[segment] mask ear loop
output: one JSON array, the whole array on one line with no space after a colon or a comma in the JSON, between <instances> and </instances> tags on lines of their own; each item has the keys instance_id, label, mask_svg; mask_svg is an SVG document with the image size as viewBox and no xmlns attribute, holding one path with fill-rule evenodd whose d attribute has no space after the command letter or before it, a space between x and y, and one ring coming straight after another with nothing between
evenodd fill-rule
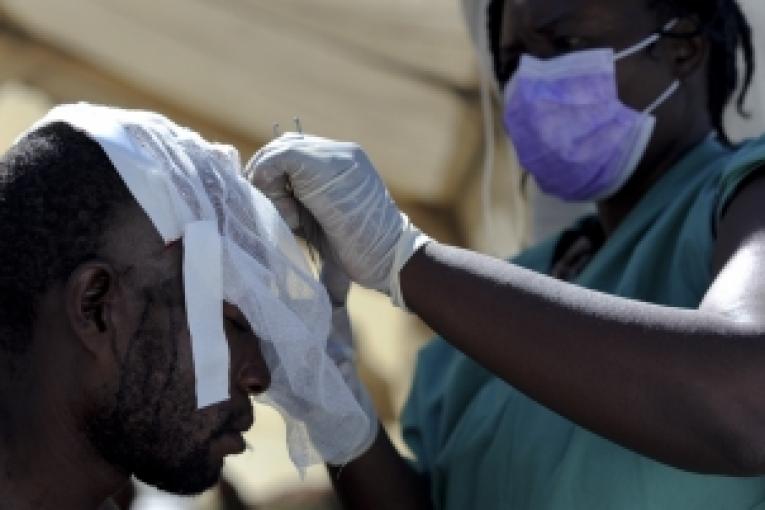
<instances>
[{"instance_id":1,"label":"mask ear loop","mask_svg":"<svg viewBox=\"0 0 765 510\"><path fill-rule=\"evenodd\" d=\"M614 60L617 61L628 57L640 52L660 40L664 32L668 31L675 27L679 21L679 18L674 18L667 23L663 28L661 33L654 33L642 41L634 45L619 52L616 52L614 56Z\"/></svg>"},{"instance_id":2,"label":"mask ear loop","mask_svg":"<svg viewBox=\"0 0 765 510\"><path fill-rule=\"evenodd\" d=\"M642 41L631 47L625 49L619 52L615 53L614 58L615 61L618 61L638 53L645 49L654 44L662 37L658 34L653 34Z\"/></svg>"},{"instance_id":3,"label":"mask ear loop","mask_svg":"<svg viewBox=\"0 0 765 510\"><path fill-rule=\"evenodd\" d=\"M680 85L680 81L676 79L668 88L665 92L660 95L650 106L645 109L644 113L649 115L654 113L656 109L657 109L667 100L679 89Z\"/></svg>"},{"instance_id":4,"label":"mask ear loop","mask_svg":"<svg viewBox=\"0 0 765 510\"><path fill-rule=\"evenodd\" d=\"M677 17L667 23L663 28L661 33L655 33L639 43L633 46L615 54L614 60L617 61L635 54L641 51L660 40L664 33L675 27L679 21ZM680 81L676 79L655 101L644 110L644 113L650 115L657 109L677 91L680 86Z\"/></svg>"}]
</instances>

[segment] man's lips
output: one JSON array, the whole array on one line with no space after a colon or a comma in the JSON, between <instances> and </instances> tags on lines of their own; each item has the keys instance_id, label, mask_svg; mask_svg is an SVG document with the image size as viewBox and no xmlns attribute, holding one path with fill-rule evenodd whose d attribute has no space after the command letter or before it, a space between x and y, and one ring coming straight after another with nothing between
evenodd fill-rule
<instances>
[{"instance_id":1,"label":"man's lips","mask_svg":"<svg viewBox=\"0 0 765 510\"><path fill-rule=\"evenodd\" d=\"M238 454L243 452L247 447L241 432L231 430L224 433L217 438L217 442L222 450L223 455Z\"/></svg>"},{"instance_id":2,"label":"man's lips","mask_svg":"<svg viewBox=\"0 0 765 510\"><path fill-rule=\"evenodd\" d=\"M238 412L232 413L226 421L218 428L217 432L213 434L214 438L228 434L242 434L251 428L254 422L254 416L251 408L249 407Z\"/></svg>"},{"instance_id":3,"label":"man's lips","mask_svg":"<svg viewBox=\"0 0 765 510\"><path fill-rule=\"evenodd\" d=\"M232 423L228 431L234 431L240 433L246 432L248 430L253 426L254 422L254 416L250 408L250 412L244 413L237 419Z\"/></svg>"},{"instance_id":4,"label":"man's lips","mask_svg":"<svg viewBox=\"0 0 765 510\"><path fill-rule=\"evenodd\" d=\"M243 433L250 429L254 422L254 417L252 408L248 406L242 408L237 412L232 412L229 416L213 436L212 440L218 453L223 456L242 453L246 448L246 443L243 437Z\"/></svg>"}]
</instances>

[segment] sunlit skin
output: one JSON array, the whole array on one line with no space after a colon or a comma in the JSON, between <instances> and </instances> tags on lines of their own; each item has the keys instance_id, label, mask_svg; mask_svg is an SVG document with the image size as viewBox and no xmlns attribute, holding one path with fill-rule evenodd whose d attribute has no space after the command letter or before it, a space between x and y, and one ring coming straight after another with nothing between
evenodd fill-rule
<instances>
[{"instance_id":1,"label":"sunlit skin","mask_svg":"<svg viewBox=\"0 0 765 510\"><path fill-rule=\"evenodd\" d=\"M680 310L619 298L573 286L501 261L432 241L411 258L399 275L406 306L454 346L499 377L564 417L618 444L665 463L694 472L749 476L765 474L765 404L760 396L765 381L765 281L756 261L765 258L765 179L760 174L742 187L719 223L712 267L716 277L698 310ZM598 216L608 236L661 176L713 130L707 107L708 42L702 36L682 39L664 38L650 48L616 64L621 101L639 111L647 107L677 78L682 87L655 113L658 122L647 152L632 178L618 194L598 204ZM506 0L499 46L509 76L522 52L545 58L580 49L610 47L618 51L633 45L660 29L669 19L648 8L648 0ZM349 508L430 508L428 481L409 468L382 433L370 451L340 471L331 468L336 489ZM690 32L689 20L682 19L672 31Z\"/></svg>"},{"instance_id":2,"label":"sunlit skin","mask_svg":"<svg viewBox=\"0 0 765 510\"><path fill-rule=\"evenodd\" d=\"M105 236L102 248L94 260L79 265L66 281L47 290L40 299L31 348L19 364L21 371L1 379L2 416L0 458L0 489L4 507L19 509L93 509L126 484L131 475L174 492L191 493L203 491L218 480L225 455L239 453L245 448L241 435L254 421L249 396L265 391L271 380L256 337L239 309L226 303L222 309L231 360L230 399L200 410L196 409L194 368L184 303L180 241L166 247L144 213L134 203L120 214Z\"/></svg>"}]
</instances>

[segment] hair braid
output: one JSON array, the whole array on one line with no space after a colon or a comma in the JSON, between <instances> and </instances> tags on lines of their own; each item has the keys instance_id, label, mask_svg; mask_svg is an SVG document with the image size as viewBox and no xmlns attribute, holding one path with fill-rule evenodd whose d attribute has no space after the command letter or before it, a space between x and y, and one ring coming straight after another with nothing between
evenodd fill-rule
<instances>
[{"instance_id":1,"label":"hair braid","mask_svg":"<svg viewBox=\"0 0 765 510\"><path fill-rule=\"evenodd\" d=\"M670 37L696 37L700 35L706 37L710 44L707 82L708 86L708 101L707 108L713 125L721 141L728 145L732 145L724 126L724 115L726 107L732 102L735 92L741 88L735 102L738 113L745 117L749 116L745 109L745 100L753 80L755 68L755 58L751 27L736 0L651 0L652 6L661 10L663 16L691 18L697 22L697 29L687 34L665 33ZM739 72L738 51L741 47L744 65L743 75Z\"/></svg>"},{"instance_id":2,"label":"hair braid","mask_svg":"<svg viewBox=\"0 0 765 510\"><path fill-rule=\"evenodd\" d=\"M699 32L708 36L710 44L710 51L708 75L708 85L709 89L708 108L714 126L722 141L731 144L723 124L724 112L740 85L741 89L736 101L737 112L744 117L748 116L744 108L746 96L753 79L755 64L751 28L739 6L735 0L663 0L672 4L680 15L696 15L699 19ZM741 82L738 67L738 48L741 48L744 61L743 82Z\"/></svg>"}]
</instances>

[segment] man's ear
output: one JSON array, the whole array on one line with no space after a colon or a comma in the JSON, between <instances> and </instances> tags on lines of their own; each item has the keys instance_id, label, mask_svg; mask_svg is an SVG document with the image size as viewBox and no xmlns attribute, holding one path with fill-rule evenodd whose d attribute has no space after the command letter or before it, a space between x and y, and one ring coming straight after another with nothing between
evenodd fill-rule
<instances>
[{"instance_id":1,"label":"man's ear","mask_svg":"<svg viewBox=\"0 0 765 510\"><path fill-rule=\"evenodd\" d=\"M72 273L67 281L65 294L67 314L72 330L82 343L85 349L95 354L105 347L111 349L112 345L112 339L115 334L113 315L117 298L116 279L116 272L109 264L100 262L89 262L81 265Z\"/></svg>"},{"instance_id":2,"label":"man's ear","mask_svg":"<svg viewBox=\"0 0 765 510\"><path fill-rule=\"evenodd\" d=\"M706 37L699 30L699 22L691 18L683 18L670 30L665 38L671 60L675 70L675 74L678 79L684 80L700 70L704 69L709 51L709 43Z\"/></svg>"}]
</instances>

